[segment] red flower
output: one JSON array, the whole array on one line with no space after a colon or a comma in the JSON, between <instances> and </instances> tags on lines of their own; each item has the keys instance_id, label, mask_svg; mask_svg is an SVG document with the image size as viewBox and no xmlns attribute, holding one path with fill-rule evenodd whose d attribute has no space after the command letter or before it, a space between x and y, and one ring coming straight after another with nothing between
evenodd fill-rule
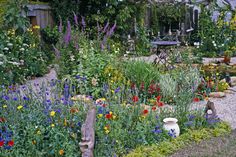
<instances>
[{"instance_id":1,"label":"red flower","mask_svg":"<svg viewBox=\"0 0 236 157\"><path fill-rule=\"evenodd\" d=\"M152 109L154 111L157 109L156 106L153 106Z\"/></svg>"},{"instance_id":2,"label":"red flower","mask_svg":"<svg viewBox=\"0 0 236 157\"><path fill-rule=\"evenodd\" d=\"M164 103L162 102L158 102L158 107L163 107L164 105Z\"/></svg>"},{"instance_id":3,"label":"red flower","mask_svg":"<svg viewBox=\"0 0 236 157\"><path fill-rule=\"evenodd\" d=\"M108 105L106 104L102 104L102 107L106 107Z\"/></svg>"},{"instance_id":4,"label":"red flower","mask_svg":"<svg viewBox=\"0 0 236 157\"><path fill-rule=\"evenodd\" d=\"M139 101L139 100L138 96L133 96L132 101L135 103Z\"/></svg>"},{"instance_id":5,"label":"red flower","mask_svg":"<svg viewBox=\"0 0 236 157\"><path fill-rule=\"evenodd\" d=\"M148 110L146 108L143 112L143 114L147 114L148 112Z\"/></svg>"},{"instance_id":6,"label":"red flower","mask_svg":"<svg viewBox=\"0 0 236 157\"><path fill-rule=\"evenodd\" d=\"M14 141L12 140L8 142L8 146L12 146L11 147L14 145Z\"/></svg>"},{"instance_id":7,"label":"red flower","mask_svg":"<svg viewBox=\"0 0 236 157\"><path fill-rule=\"evenodd\" d=\"M199 102L201 100L199 98L195 97L193 100L193 102Z\"/></svg>"},{"instance_id":8,"label":"red flower","mask_svg":"<svg viewBox=\"0 0 236 157\"><path fill-rule=\"evenodd\" d=\"M112 115L111 114L107 114L104 116L108 119L111 119L112 117Z\"/></svg>"},{"instance_id":9,"label":"red flower","mask_svg":"<svg viewBox=\"0 0 236 157\"><path fill-rule=\"evenodd\" d=\"M0 121L1 123L6 121L6 119L2 117L0 117Z\"/></svg>"},{"instance_id":10,"label":"red flower","mask_svg":"<svg viewBox=\"0 0 236 157\"><path fill-rule=\"evenodd\" d=\"M4 141L0 141L0 147L4 146Z\"/></svg>"},{"instance_id":11,"label":"red flower","mask_svg":"<svg viewBox=\"0 0 236 157\"><path fill-rule=\"evenodd\" d=\"M159 102L160 102L161 98L161 96L157 96L156 101Z\"/></svg>"},{"instance_id":12,"label":"red flower","mask_svg":"<svg viewBox=\"0 0 236 157\"><path fill-rule=\"evenodd\" d=\"M131 83L131 89L135 89L136 86L135 83Z\"/></svg>"},{"instance_id":13,"label":"red flower","mask_svg":"<svg viewBox=\"0 0 236 157\"><path fill-rule=\"evenodd\" d=\"M142 90L144 90L145 86L144 88L144 82L142 82L140 88Z\"/></svg>"}]
</instances>

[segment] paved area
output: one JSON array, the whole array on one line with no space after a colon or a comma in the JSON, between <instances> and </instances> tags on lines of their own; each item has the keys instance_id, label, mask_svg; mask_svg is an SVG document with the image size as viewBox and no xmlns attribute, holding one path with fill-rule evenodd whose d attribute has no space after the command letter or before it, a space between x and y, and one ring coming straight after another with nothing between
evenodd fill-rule
<instances>
[{"instance_id":1,"label":"paved area","mask_svg":"<svg viewBox=\"0 0 236 157\"><path fill-rule=\"evenodd\" d=\"M203 58L203 64L208 64L214 62L221 61L224 59L222 58ZM232 57L231 60L230 66L231 65L232 65L236 64L236 57Z\"/></svg>"}]
</instances>

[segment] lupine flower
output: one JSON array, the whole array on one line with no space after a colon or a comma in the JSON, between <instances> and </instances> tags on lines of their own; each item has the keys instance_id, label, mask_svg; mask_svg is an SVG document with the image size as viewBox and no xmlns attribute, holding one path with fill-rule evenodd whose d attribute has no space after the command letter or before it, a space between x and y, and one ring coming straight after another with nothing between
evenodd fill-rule
<instances>
[{"instance_id":1,"label":"lupine flower","mask_svg":"<svg viewBox=\"0 0 236 157\"><path fill-rule=\"evenodd\" d=\"M84 16L81 16L82 20L81 22L83 27L83 31L86 27L86 24Z\"/></svg>"},{"instance_id":2,"label":"lupine flower","mask_svg":"<svg viewBox=\"0 0 236 157\"><path fill-rule=\"evenodd\" d=\"M67 22L67 29L66 34L64 38L64 41L65 43L67 47L71 39L71 25L69 19Z\"/></svg>"},{"instance_id":3,"label":"lupine flower","mask_svg":"<svg viewBox=\"0 0 236 157\"><path fill-rule=\"evenodd\" d=\"M116 27L116 21L115 23L109 31L107 31L106 36L109 37L113 34Z\"/></svg>"},{"instance_id":4,"label":"lupine flower","mask_svg":"<svg viewBox=\"0 0 236 157\"><path fill-rule=\"evenodd\" d=\"M60 16L60 18L59 31L61 34L62 32L62 26L63 28L62 24L62 20Z\"/></svg>"},{"instance_id":5,"label":"lupine flower","mask_svg":"<svg viewBox=\"0 0 236 157\"><path fill-rule=\"evenodd\" d=\"M74 13L76 12L73 12L74 16L74 21L77 26L78 24L78 18L76 14Z\"/></svg>"},{"instance_id":6,"label":"lupine flower","mask_svg":"<svg viewBox=\"0 0 236 157\"><path fill-rule=\"evenodd\" d=\"M52 44L55 54L56 58L59 59L60 57L60 51L53 45Z\"/></svg>"},{"instance_id":7,"label":"lupine flower","mask_svg":"<svg viewBox=\"0 0 236 157\"><path fill-rule=\"evenodd\" d=\"M103 34L104 33L106 32L109 25L109 21L108 21L105 26L103 30Z\"/></svg>"}]
</instances>

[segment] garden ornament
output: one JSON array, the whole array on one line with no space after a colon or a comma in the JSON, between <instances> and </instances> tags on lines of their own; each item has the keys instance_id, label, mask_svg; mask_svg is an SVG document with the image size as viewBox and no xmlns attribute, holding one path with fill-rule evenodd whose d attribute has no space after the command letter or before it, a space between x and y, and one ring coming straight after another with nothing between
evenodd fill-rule
<instances>
[{"instance_id":1,"label":"garden ornament","mask_svg":"<svg viewBox=\"0 0 236 157\"><path fill-rule=\"evenodd\" d=\"M229 73L226 73L225 80L229 85L231 87L232 86L231 82L231 78Z\"/></svg>"},{"instance_id":2,"label":"garden ornament","mask_svg":"<svg viewBox=\"0 0 236 157\"><path fill-rule=\"evenodd\" d=\"M177 124L178 120L175 118L166 118L162 121L164 122L163 128L167 131L168 131L168 134L173 137L178 137L180 133L180 129L178 123Z\"/></svg>"},{"instance_id":3,"label":"garden ornament","mask_svg":"<svg viewBox=\"0 0 236 157\"><path fill-rule=\"evenodd\" d=\"M82 137L82 141L79 143L80 149L82 153L82 157L94 157L93 153L95 141L95 132L94 128L96 116L96 109L93 107L88 111L87 116L85 122L82 126L81 131Z\"/></svg>"},{"instance_id":4,"label":"garden ornament","mask_svg":"<svg viewBox=\"0 0 236 157\"><path fill-rule=\"evenodd\" d=\"M205 108L205 115L208 117L206 118L212 119L216 118L216 110L213 102L212 102L208 100L208 101ZM211 112L211 113L208 112L212 111Z\"/></svg>"}]
</instances>

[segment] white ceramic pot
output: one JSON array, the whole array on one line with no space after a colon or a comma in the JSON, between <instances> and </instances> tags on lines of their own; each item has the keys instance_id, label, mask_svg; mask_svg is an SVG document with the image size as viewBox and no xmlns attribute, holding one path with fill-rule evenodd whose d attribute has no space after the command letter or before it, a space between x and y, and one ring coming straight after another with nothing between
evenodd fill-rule
<instances>
[{"instance_id":1,"label":"white ceramic pot","mask_svg":"<svg viewBox=\"0 0 236 157\"><path fill-rule=\"evenodd\" d=\"M162 121L164 122L163 128L169 132L169 133L173 135L173 137L178 137L180 133L180 129L178 123L177 125L178 120L175 118L166 118Z\"/></svg>"}]
</instances>

